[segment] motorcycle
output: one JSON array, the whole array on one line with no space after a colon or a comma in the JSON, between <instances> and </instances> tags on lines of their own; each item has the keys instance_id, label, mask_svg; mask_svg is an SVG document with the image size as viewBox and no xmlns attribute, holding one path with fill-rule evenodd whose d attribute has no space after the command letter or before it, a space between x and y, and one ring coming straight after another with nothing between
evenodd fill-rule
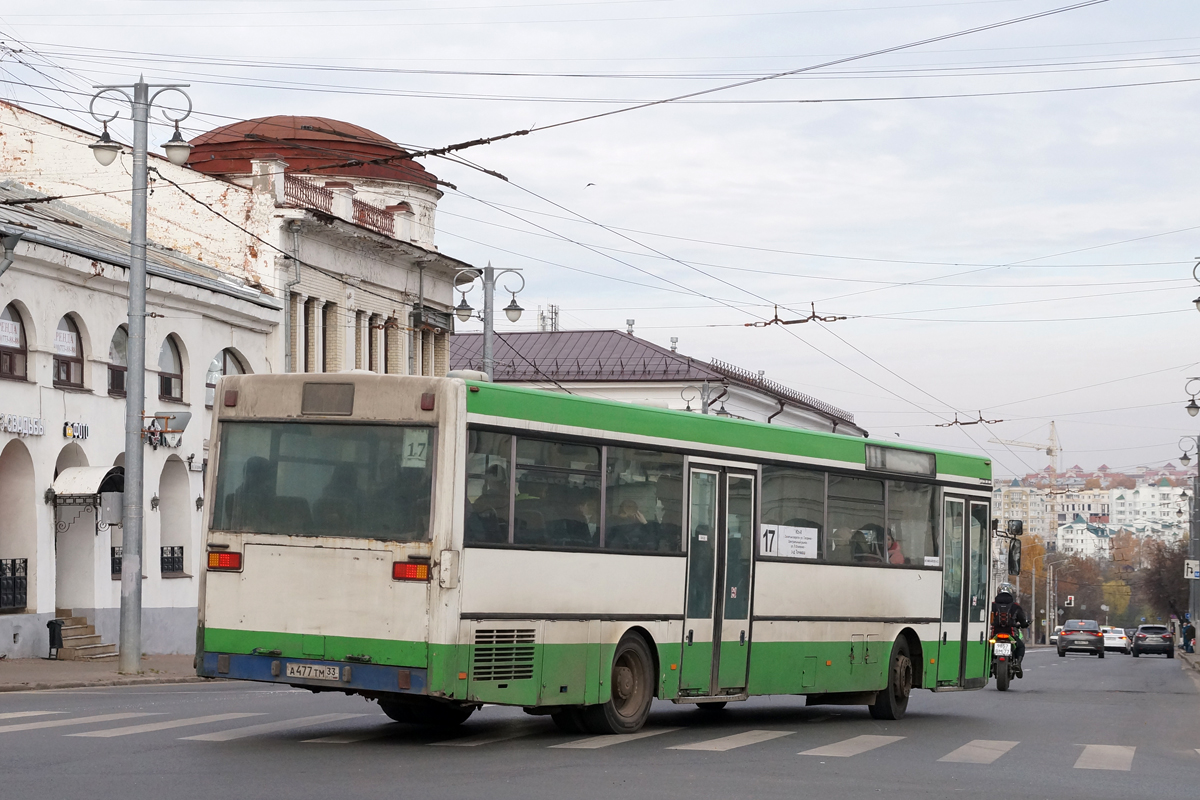
<instances>
[{"instance_id":1,"label":"motorcycle","mask_svg":"<svg viewBox=\"0 0 1200 800\"><path fill-rule=\"evenodd\" d=\"M991 670L996 679L998 691L1007 691L1013 677L1022 678L1022 671L1019 663L1014 659L1014 634L1004 633L997 633L989 640L992 645L992 661Z\"/></svg>"}]
</instances>

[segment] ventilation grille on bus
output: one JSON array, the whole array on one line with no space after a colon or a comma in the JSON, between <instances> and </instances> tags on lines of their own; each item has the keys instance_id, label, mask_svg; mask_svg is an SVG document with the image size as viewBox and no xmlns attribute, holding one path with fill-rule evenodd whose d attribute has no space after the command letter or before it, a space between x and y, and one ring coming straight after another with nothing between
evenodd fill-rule
<instances>
[{"instance_id":1,"label":"ventilation grille on bus","mask_svg":"<svg viewBox=\"0 0 1200 800\"><path fill-rule=\"evenodd\" d=\"M487 681L527 680L533 678L535 651L535 629L485 629L476 631L472 673L474 680Z\"/></svg>"}]
</instances>

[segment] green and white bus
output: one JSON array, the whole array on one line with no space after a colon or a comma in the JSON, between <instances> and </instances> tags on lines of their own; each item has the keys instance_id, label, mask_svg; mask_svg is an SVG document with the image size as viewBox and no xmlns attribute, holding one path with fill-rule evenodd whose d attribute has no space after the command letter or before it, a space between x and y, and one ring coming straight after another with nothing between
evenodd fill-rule
<instances>
[{"instance_id":1,"label":"green and white bus","mask_svg":"<svg viewBox=\"0 0 1200 800\"><path fill-rule=\"evenodd\" d=\"M947 691L983 688L989 676L990 461L838 435L464 380L345 373L224 377L218 389L207 486L207 556L200 603L197 668L201 676L269 682L365 696L396 720L439 725L460 723L485 702L548 715L564 730L628 734L644 725L654 697L710 710L757 695L805 695L809 704L865 704L876 718L895 719L904 714L912 688Z\"/></svg>"}]
</instances>

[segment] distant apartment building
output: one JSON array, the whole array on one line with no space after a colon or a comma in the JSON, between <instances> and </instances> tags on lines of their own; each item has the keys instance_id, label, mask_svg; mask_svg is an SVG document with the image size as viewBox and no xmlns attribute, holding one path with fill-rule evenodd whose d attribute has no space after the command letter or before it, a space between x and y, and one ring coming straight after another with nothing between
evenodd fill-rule
<instances>
[{"instance_id":1,"label":"distant apartment building","mask_svg":"<svg viewBox=\"0 0 1200 800\"><path fill-rule=\"evenodd\" d=\"M1120 525L1130 525L1142 521L1152 521L1162 523L1173 523L1186 517L1187 507L1183 486L1171 486L1166 479L1160 479L1158 483L1151 485L1141 485L1131 489L1109 489L1111 512L1111 522Z\"/></svg>"}]
</instances>

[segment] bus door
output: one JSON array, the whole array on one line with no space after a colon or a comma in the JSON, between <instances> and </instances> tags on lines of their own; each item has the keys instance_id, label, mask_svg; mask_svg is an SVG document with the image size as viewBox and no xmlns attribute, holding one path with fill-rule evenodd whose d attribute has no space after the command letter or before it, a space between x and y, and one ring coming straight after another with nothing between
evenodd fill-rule
<instances>
[{"instance_id":1,"label":"bus door","mask_svg":"<svg viewBox=\"0 0 1200 800\"><path fill-rule=\"evenodd\" d=\"M750 637L750 597L752 581L756 476L752 473L705 465L689 470L688 573L683 650L681 661L681 691L685 694L700 696L735 693L746 686Z\"/></svg>"},{"instance_id":2,"label":"bus door","mask_svg":"<svg viewBox=\"0 0 1200 800\"><path fill-rule=\"evenodd\" d=\"M968 534L968 551L970 564L965 601L967 616L967 651L964 675L967 686L978 685L979 679L988 679L990 671L990 663L987 656L987 640L990 614L989 569L989 530L990 508L988 503L973 500L969 503Z\"/></svg>"},{"instance_id":3,"label":"bus door","mask_svg":"<svg viewBox=\"0 0 1200 800\"><path fill-rule=\"evenodd\" d=\"M960 498L946 497L944 501L942 565L942 610L937 665L937 684L942 685L961 685L966 652L963 646L967 638L967 616L964 612L964 597L970 565L968 561L967 542L965 534L966 501Z\"/></svg>"}]
</instances>

